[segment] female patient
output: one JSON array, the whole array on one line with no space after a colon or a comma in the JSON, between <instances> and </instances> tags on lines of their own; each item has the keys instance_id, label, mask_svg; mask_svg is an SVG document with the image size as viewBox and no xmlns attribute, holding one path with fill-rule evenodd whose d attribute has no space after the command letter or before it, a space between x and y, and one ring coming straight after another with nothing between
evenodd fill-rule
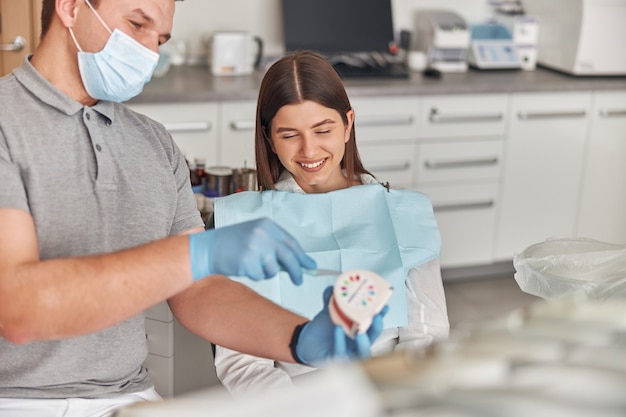
<instances>
[{"instance_id":1,"label":"female patient","mask_svg":"<svg viewBox=\"0 0 626 417\"><path fill-rule=\"evenodd\" d=\"M270 67L261 84L257 105L255 141L259 192L238 193L216 200L215 211L216 228L246 218L266 216L271 217L297 236L307 253L316 260L320 268L373 270L392 282L395 289L385 321L385 328L371 350L375 356L401 348L419 348L448 336L449 326L439 263L440 238L429 199L417 191L386 189L362 165L357 148L354 125L355 115L341 80L331 65L322 57L312 52L300 51L285 56ZM215 364L218 376L225 387L233 394L292 385L294 377L315 368L302 365L284 364L240 353L217 346ZM336 277L305 276L303 287L294 288L280 276L255 287L258 291L286 307L305 315L312 311L325 286L332 285Z\"/></svg>"}]
</instances>

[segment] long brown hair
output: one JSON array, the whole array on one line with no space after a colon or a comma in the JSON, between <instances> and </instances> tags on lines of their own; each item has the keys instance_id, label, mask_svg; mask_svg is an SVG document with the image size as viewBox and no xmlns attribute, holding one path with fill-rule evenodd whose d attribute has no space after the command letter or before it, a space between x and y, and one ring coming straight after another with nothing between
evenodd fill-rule
<instances>
[{"instance_id":1,"label":"long brown hair","mask_svg":"<svg viewBox=\"0 0 626 417\"><path fill-rule=\"evenodd\" d=\"M296 104L306 101L313 101L325 107L336 110L341 116L346 127L348 122L346 114L352 108L343 83L331 64L319 54L309 51L296 51L284 56L270 67L262 80L257 103L255 137L255 150L258 188L262 191L272 189L285 168L271 148L271 124L278 110L286 105ZM362 166L356 143L354 125L351 130L350 139L345 145L345 152L340 166L344 170L348 179L364 173L371 174Z\"/></svg>"}]
</instances>

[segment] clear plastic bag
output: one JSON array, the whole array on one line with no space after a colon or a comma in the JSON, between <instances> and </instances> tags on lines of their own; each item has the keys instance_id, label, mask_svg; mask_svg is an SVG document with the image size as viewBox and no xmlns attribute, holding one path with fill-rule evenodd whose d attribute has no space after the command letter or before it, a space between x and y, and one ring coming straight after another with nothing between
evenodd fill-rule
<instances>
[{"instance_id":1,"label":"clear plastic bag","mask_svg":"<svg viewBox=\"0 0 626 417\"><path fill-rule=\"evenodd\" d=\"M520 253L514 255L515 279L522 291L535 295L547 300L557 300L565 297L582 296L594 300L602 300L626 298L626 245L613 244L586 238L574 238L570 239L551 239L530 246Z\"/></svg>"}]
</instances>

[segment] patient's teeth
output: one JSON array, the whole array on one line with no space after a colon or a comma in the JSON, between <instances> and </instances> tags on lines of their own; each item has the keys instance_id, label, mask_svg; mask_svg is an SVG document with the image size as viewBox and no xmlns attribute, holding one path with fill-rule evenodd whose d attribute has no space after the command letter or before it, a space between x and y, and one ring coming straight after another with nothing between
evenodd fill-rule
<instances>
[{"instance_id":1,"label":"patient's teeth","mask_svg":"<svg viewBox=\"0 0 626 417\"><path fill-rule=\"evenodd\" d=\"M321 165L324 161L325 160L321 160L321 161L315 163L307 164L305 163L301 163L302 166L310 169L315 168Z\"/></svg>"}]
</instances>

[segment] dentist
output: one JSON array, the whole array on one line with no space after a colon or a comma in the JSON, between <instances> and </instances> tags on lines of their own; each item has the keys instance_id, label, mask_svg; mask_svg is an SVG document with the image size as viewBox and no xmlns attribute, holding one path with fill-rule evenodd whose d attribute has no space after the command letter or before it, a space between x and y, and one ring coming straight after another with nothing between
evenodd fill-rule
<instances>
[{"instance_id":1,"label":"dentist","mask_svg":"<svg viewBox=\"0 0 626 417\"><path fill-rule=\"evenodd\" d=\"M354 341L344 336L341 329L331 323L326 307L310 321L278 306L223 275L244 275L254 280L268 279L284 267L295 284L302 283L302 268L315 268L315 262L304 253L299 244L273 221L261 219L205 232L189 183L189 172L182 154L162 125L119 104L140 93L152 74L158 59L158 46L169 40L176 0L43 0L41 43L16 71L0 80L0 328L0 416L108 416L123 405L137 401L159 399L143 363L147 353L143 311L165 299L178 320L191 331L221 346L281 361L318 364L337 356L355 358L369 356L371 345L381 331L382 316L377 317L368 333Z\"/></svg>"}]
</instances>

